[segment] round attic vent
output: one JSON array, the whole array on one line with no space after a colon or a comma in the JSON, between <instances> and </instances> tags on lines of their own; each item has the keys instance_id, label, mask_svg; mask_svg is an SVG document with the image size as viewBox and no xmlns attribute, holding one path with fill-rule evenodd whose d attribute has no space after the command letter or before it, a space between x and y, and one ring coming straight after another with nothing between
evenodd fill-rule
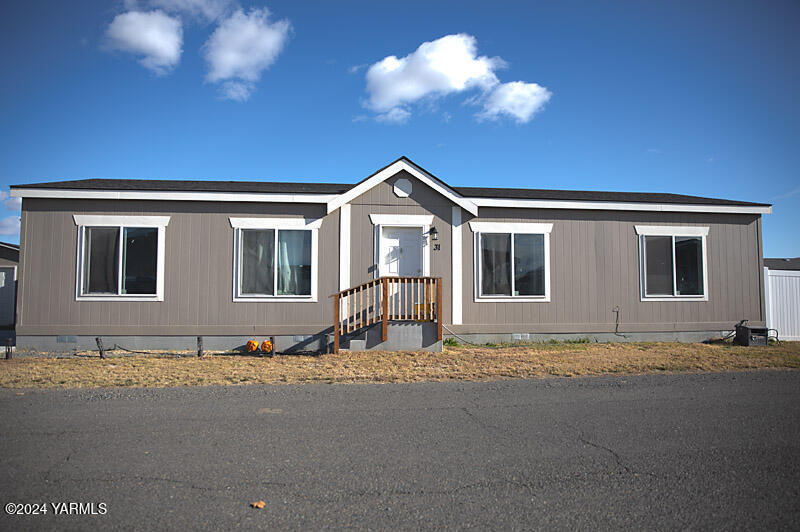
<instances>
[{"instance_id":1,"label":"round attic vent","mask_svg":"<svg viewBox=\"0 0 800 532\"><path fill-rule=\"evenodd\" d=\"M410 180L403 178L399 178L394 184L393 190L395 195L399 197L408 197L412 191L412 184Z\"/></svg>"}]
</instances>

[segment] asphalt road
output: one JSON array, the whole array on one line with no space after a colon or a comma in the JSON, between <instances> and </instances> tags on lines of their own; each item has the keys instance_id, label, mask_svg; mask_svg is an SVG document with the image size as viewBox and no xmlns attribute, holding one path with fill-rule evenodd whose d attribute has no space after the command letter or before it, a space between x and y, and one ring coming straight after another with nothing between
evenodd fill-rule
<instances>
[{"instance_id":1,"label":"asphalt road","mask_svg":"<svg viewBox=\"0 0 800 532\"><path fill-rule=\"evenodd\" d=\"M0 390L0 503L105 502L107 514L91 516L58 515L0 516L0 529L113 528L161 529L302 528L521 528L800 529L800 372L756 372L752 373L393 385L326 385L43 391ZM263 510L250 509L249 502L265 500Z\"/></svg>"}]
</instances>

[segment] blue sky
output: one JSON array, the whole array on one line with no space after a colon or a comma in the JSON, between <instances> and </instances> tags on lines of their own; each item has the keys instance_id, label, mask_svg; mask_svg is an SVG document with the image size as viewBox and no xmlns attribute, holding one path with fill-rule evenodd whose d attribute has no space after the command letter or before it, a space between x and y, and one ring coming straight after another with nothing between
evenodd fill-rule
<instances>
[{"instance_id":1,"label":"blue sky","mask_svg":"<svg viewBox=\"0 0 800 532\"><path fill-rule=\"evenodd\" d=\"M774 214L763 218L766 256L800 256L800 178L800 105L795 95L800 77L800 4L791 1L749 2L268 2L221 0L128 0L116 2L15 2L4 5L0 26L0 189L16 183L95 177L356 182L403 153L454 186L486 186L671 192L774 203ZM14 202L0 206L0 238L16 242Z\"/></svg>"}]
</instances>

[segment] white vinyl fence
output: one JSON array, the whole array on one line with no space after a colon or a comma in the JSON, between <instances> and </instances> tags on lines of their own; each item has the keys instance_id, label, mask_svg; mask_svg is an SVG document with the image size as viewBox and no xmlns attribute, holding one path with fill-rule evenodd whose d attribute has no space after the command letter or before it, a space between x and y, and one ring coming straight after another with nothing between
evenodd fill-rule
<instances>
[{"instance_id":1,"label":"white vinyl fence","mask_svg":"<svg viewBox=\"0 0 800 532\"><path fill-rule=\"evenodd\" d=\"M780 340L800 340L800 271L765 269L765 287L767 322L767 327L778 330Z\"/></svg>"}]
</instances>

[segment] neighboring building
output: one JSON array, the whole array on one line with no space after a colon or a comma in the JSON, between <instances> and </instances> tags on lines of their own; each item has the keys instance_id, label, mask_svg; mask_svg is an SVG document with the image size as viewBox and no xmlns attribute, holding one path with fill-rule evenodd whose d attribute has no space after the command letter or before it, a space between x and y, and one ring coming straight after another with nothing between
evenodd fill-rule
<instances>
[{"instance_id":1,"label":"neighboring building","mask_svg":"<svg viewBox=\"0 0 800 532\"><path fill-rule=\"evenodd\" d=\"M19 260L19 245L4 242L0 242L0 329L13 329L15 321L16 294L17 276L17 268Z\"/></svg>"},{"instance_id":2,"label":"neighboring building","mask_svg":"<svg viewBox=\"0 0 800 532\"><path fill-rule=\"evenodd\" d=\"M800 256L795 258L764 258L764 266L770 270L793 271L800 271Z\"/></svg>"},{"instance_id":3,"label":"neighboring building","mask_svg":"<svg viewBox=\"0 0 800 532\"><path fill-rule=\"evenodd\" d=\"M743 318L762 326L765 321L761 215L772 211L767 204L666 194L453 187L403 157L356 184L118 180L94 179L13 186L12 196L23 198L21 226L22 256L17 338L19 348L91 347L96 336L109 337L108 345L192 348L197 335L204 336L207 348L239 346L245 339L275 336L278 350L325 349L335 321L333 294L383 276L405 276L404 283L387 288L389 314L406 318L430 318L435 312L435 280L414 281L419 275L441 278L440 315L445 337L453 334L476 341L523 340L565 335L606 339L703 339L718 336ZM354 311L366 324L383 311L380 283L370 283L339 303L339 324L352 329ZM413 320L392 324L387 344L370 337L351 343L351 347L438 347L440 343ZM413 304L398 313L391 308L407 295ZM485 181L500 184L502 176L492 176Z\"/></svg>"},{"instance_id":4,"label":"neighboring building","mask_svg":"<svg viewBox=\"0 0 800 532\"><path fill-rule=\"evenodd\" d=\"M779 339L796 341L800 340L800 257L795 258L764 258L766 295L766 305L767 327L774 330Z\"/></svg>"}]
</instances>

